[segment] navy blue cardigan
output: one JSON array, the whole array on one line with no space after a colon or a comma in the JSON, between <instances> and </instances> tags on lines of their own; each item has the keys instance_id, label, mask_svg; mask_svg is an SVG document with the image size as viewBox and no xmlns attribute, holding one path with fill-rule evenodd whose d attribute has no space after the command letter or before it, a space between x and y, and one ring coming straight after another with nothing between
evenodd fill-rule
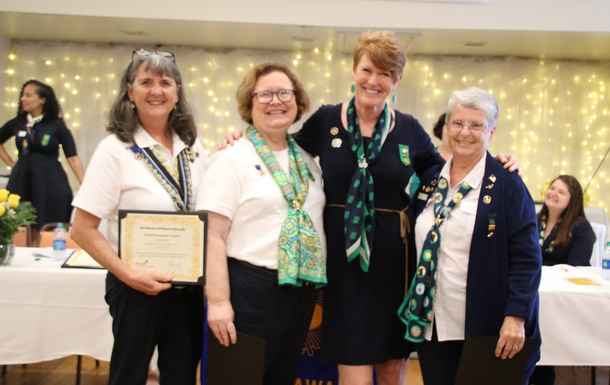
<instances>
[{"instance_id":1,"label":"navy blue cardigan","mask_svg":"<svg viewBox=\"0 0 610 385\"><path fill-rule=\"evenodd\" d=\"M525 318L525 329L526 337L534 337L536 341L526 372L525 378L529 378L540 356L540 334L538 326L538 289L541 277L541 251L538 241L537 221L534 203L526 187L515 171L511 173L503 169L502 164L487 153L486 165L477 210L474 230L471 242L467 281L465 335L470 336L499 336L500 329L506 316L516 316ZM412 198L411 204L416 216L420 214L429 198L435 193L433 183L438 177L443 166L437 166L422 175L419 190ZM491 228L492 222L495 222L495 228Z\"/></svg>"}]
</instances>

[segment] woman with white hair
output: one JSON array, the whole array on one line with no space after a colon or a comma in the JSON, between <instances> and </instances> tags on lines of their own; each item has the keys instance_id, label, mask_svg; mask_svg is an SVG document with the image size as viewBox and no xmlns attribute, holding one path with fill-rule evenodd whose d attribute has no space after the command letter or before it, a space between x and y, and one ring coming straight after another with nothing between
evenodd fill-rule
<instances>
[{"instance_id":1,"label":"woman with white hair","mask_svg":"<svg viewBox=\"0 0 610 385\"><path fill-rule=\"evenodd\" d=\"M452 94L449 103L445 128L453 155L444 166L434 167L424 175L414 203L417 218L415 232L418 259L417 269L406 298L400 310L400 317L407 326L407 339L416 343L424 381L428 385L454 384L466 336L499 336L494 355L503 359L510 358L521 351L526 337L534 337L536 342L528 362L523 383L530 377L540 356L540 335L538 325L538 290L541 274L541 252L538 244L537 221L534 203L525 185L516 173L511 173L504 169L501 163L489 155L487 148L495 133L499 107L493 96L482 89L472 87Z\"/></svg>"}]
</instances>

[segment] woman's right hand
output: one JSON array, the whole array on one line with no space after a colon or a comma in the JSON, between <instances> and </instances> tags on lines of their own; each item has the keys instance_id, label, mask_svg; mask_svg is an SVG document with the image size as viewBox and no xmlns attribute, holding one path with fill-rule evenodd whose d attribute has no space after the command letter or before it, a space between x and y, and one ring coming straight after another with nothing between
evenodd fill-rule
<instances>
[{"instance_id":1,"label":"woman's right hand","mask_svg":"<svg viewBox=\"0 0 610 385\"><path fill-rule=\"evenodd\" d=\"M226 149L229 145L233 146L234 145L234 141L237 140L243 136L242 132L238 130L235 130L235 131L227 133L224 137L222 141L218 146L218 150L222 150Z\"/></svg>"},{"instance_id":2,"label":"woman's right hand","mask_svg":"<svg viewBox=\"0 0 610 385\"><path fill-rule=\"evenodd\" d=\"M148 295L156 295L162 291L170 289L172 287L171 282L172 277L170 276L153 273L139 273L131 272L124 281L128 285L134 289L142 292Z\"/></svg>"},{"instance_id":3,"label":"woman's right hand","mask_svg":"<svg viewBox=\"0 0 610 385\"><path fill-rule=\"evenodd\" d=\"M233 322L234 318L234 312L230 301L208 301L208 323L210 328L220 343L227 347L231 344L237 344L237 338L235 326Z\"/></svg>"}]
</instances>

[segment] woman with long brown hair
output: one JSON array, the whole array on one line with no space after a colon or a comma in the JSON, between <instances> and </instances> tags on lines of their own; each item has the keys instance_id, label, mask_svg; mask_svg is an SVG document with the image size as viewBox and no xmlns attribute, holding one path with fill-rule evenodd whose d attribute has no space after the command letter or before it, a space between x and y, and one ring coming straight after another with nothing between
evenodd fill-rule
<instances>
[{"instance_id":1,"label":"woman with long brown hair","mask_svg":"<svg viewBox=\"0 0 610 385\"><path fill-rule=\"evenodd\" d=\"M560 175L552 183L545 194L544 204L537 215L543 258L543 265L569 264L575 266L589 266L593 246L596 240L595 234L584 213L583 194L581 186L577 179L569 175Z\"/></svg>"},{"instance_id":2,"label":"woman with long brown hair","mask_svg":"<svg viewBox=\"0 0 610 385\"><path fill-rule=\"evenodd\" d=\"M547 266L559 264L568 264L574 266L589 266L593 246L596 240L595 234L590 224L587 220L584 211L582 187L575 177L568 175L560 175L554 180L546 191L543 205L537 216L538 220L539 240L542 250L542 264ZM553 385L555 381L555 373L554 366L537 366L530 380L530 384L543 385Z\"/></svg>"}]
</instances>

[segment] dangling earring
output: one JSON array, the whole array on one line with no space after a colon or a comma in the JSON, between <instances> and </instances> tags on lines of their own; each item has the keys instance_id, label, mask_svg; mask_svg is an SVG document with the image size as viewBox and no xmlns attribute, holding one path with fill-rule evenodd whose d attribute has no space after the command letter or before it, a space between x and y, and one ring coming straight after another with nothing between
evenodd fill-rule
<instances>
[{"instance_id":1,"label":"dangling earring","mask_svg":"<svg viewBox=\"0 0 610 385\"><path fill-rule=\"evenodd\" d=\"M395 92L394 94L393 92L392 99L392 103L393 103L395 104L397 99L396 96Z\"/></svg>"},{"instance_id":2,"label":"dangling earring","mask_svg":"<svg viewBox=\"0 0 610 385\"><path fill-rule=\"evenodd\" d=\"M133 109L137 108L136 107L134 103L132 102L131 101L130 107Z\"/></svg>"},{"instance_id":3,"label":"dangling earring","mask_svg":"<svg viewBox=\"0 0 610 385\"><path fill-rule=\"evenodd\" d=\"M351 92L352 94L355 93L355 84L352 84L351 87Z\"/></svg>"}]
</instances>

